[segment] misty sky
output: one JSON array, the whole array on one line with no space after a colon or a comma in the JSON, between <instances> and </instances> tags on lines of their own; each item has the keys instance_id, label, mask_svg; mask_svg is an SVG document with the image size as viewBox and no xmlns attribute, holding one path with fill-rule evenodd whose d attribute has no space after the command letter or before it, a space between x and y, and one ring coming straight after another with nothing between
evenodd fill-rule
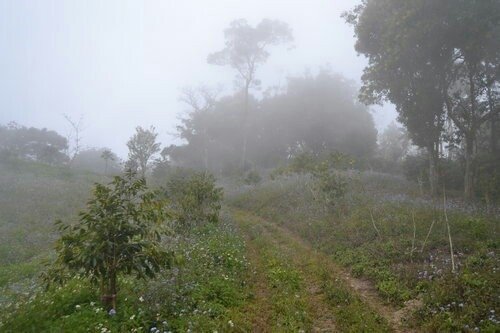
<instances>
[{"instance_id":1,"label":"misty sky","mask_svg":"<svg viewBox=\"0 0 500 333\"><path fill-rule=\"evenodd\" d=\"M185 86L203 84L214 86L221 83L228 92L233 88L234 73L228 68L213 66L206 64L207 55L222 48L224 43L223 31L233 19L246 18L253 26L264 18L277 19L287 22L293 30L295 39L292 51L280 46L271 50L271 59L257 71L264 87L285 84L287 76L304 73L306 69L314 71L327 64L332 70L358 82L366 60L356 55L352 28L346 25L340 15L344 11L353 7L359 1L347 0L148 0L141 1L111 0L69 0L49 1L0 0L0 124L15 121L23 125L53 129L64 135L68 134L69 127L62 115L67 114L76 119L83 114L85 126L83 137L84 145L90 147L110 147L122 157L126 157L126 143L137 125L147 126L154 125L160 134L161 142L166 145L176 140L168 133L173 133L179 114L187 108L178 101L180 89ZM378 129L383 128L396 117L392 105L376 109L374 116Z\"/></svg>"}]
</instances>

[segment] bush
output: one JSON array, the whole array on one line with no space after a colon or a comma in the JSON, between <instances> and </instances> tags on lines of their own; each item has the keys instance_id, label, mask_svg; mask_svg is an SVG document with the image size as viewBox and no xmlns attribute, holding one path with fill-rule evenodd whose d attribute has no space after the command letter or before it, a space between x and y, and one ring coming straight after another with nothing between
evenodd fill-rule
<instances>
[{"instance_id":1,"label":"bush","mask_svg":"<svg viewBox=\"0 0 500 333\"><path fill-rule=\"evenodd\" d=\"M148 191L144 179L136 179L134 173L128 173L123 177L116 177L108 186L97 184L93 192L94 198L88 202L86 211L81 212L79 223L72 225L65 225L58 221L59 230L62 234L56 245L57 258L53 266L46 276L48 282L66 282L66 277L83 276L90 279L94 282L99 282L102 300L109 309L116 309L116 295L119 289L118 284L118 276L135 274L139 278L151 278L168 262L169 254L160 247L160 225L165 222L165 218L162 201L157 201L154 192Z\"/></svg>"},{"instance_id":2,"label":"bush","mask_svg":"<svg viewBox=\"0 0 500 333\"><path fill-rule=\"evenodd\" d=\"M346 194L347 188L347 182L346 178L341 175L333 170L327 169L326 168L315 172L314 174L316 182L316 186L322 195L326 206L329 207L334 207L339 199L341 199Z\"/></svg>"},{"instance_id":3,"label":"bush","mask_svg":"<svg viewBox=\"0 0 500 333\"><path fill-rule=\"evenodd\" d=\"M254 170L253 170L249 172L248 173L245 178L244 181L247 185L255 185L261 182L262 178L258 172Z\"/></svg>"},{"instance_id":4,"label":"bush","mask_svg":"<svg viewBox=\"0 0 500 333\"><path fill-rule=\"evenodd\" d=\"M477 182L477 195L482 199L488 204L496 204L500 203L500 157L487 154L479 156L478 161L479 168L477 174L478 177Z\"/></svg>"},{"instance_id":5,"label":"bush","mask_svg":"<svg viewBox=\"0 0 500 333\"><path fill-rule=\"evenodd\" d=\"M165 195L170 201L170 207L176 223L176 228L180 231L185 231L190 229L194 226L200 225L206 223L216 223L218 220L223 194L222 189L216 186L215 179L212 175L201 172L187 172L180 170L171 176L164 190Z\"/></svg>"}]
</instances>

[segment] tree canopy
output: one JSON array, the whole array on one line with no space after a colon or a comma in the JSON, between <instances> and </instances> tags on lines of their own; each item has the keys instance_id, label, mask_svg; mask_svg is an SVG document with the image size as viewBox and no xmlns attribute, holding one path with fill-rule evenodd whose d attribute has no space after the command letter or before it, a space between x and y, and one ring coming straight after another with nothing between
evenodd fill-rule
<instances>
[{"instance_id":1,"label":"tree canopy","mask_svg":"<svg viewBox=\"0 0 500 333\"><path fill-rule=\"evenodd\" d=\"M130 169L134 169L137 167L143 178L144 178L148 170L149 163L154 155L160 151L160 144L157 140L157 134L154 127L147 129L138 126L136 129L136 133L131 137L127 143L127 147L129 148L129 160L128 167L135 165Z\"/></svg>"},{"instance_id":2,"label":"tree canopy","mask_svg":"<svg viewBox=\"0 0 500 333\"><path fill-rule=\"evenodd\" d=\"M478 131L485 122L495 119L500 111L498 107L499 88L500 30L500 3L494 0L474 1L452 0L435 1L425 0L408 1L386 0L367 0L345 15L348 22L354 25L357 39L355 49L366 56L369 62L362 77L361 99L367 103L374 103L387 100L395 104L401 121L407 128L415 144L428 149L431 174L435 171L440 151L439 144L448 139L443 137L445 124L449 122L464 151L465 166L464 191L466 197L472 197L476 167L475 162ZM431 175L431 187L435 181ZM493 125L492 137L496 131Z\"/></svg>"},{"instance_id":3,"label":"tree canopy","mask_svg":"<svg viewBox=\"0 0 500 333\"><path fill-rule=\"evenodd\" d=\"M324 70L317 75L308 75L290 78L286 89L280 92L267 94L261 101L252 97L249 101L250 111L248 121L249 134L248 139L248 160L252 165L262 167L272 167L284 162L295 153L305 149L318 153L336 150L359 157L369 156L376 147L376 132L372 118L366 107L356 101L356 88L353 83L340 76ZM174 164L199 168L204 168L208 164L208 169L218 172L231 167L237 168L239 161L241 125L245 118L244 112L239 105L240 94L219 98L212 107L203 111L189 112L178 128L178 136L185 140L185 144L168 147L165 152Z\"/></svg>"},{"instance_id":4,"label":"tree canopy","mask_svg":"<svg viewBox=\"0 0 500 333\"><path fill-rule=\"evenodd\" d=\"M45 129L30 128L13 123L6 126L0 124L0 154L4 156L9 156L23 159L32 160L49 164L61 164L67 160L65 153L68 147L67 139L53 131Z\"/></svg>"},{"instance_id":5,"label":"tree canopy","mask_svg":"<svg viewBox=\"0 0 500 333\"><path fill-rule=\"evenodd\" d=\"M87 203L87 210L81 212L79 222L72 226L59 222L60 230L63 233L56 246L57 256L56 263L49 276L52 280L63 281L65 271L69 270L74 274L85 276L100 284L101 292L104 303L110 308L116 309L116 295L118 291L118 276L125 274L134 274L140 278L153 277L167 262L168 254L160 245L161 234L160 230L164 229L166 217L162 202L156 199L155 194L147 189L144 179L136 179L133 173L129 172L122 177L117 176L109 185L96 184L93 193L93 198Z\"/></svg>"}]
</instances>

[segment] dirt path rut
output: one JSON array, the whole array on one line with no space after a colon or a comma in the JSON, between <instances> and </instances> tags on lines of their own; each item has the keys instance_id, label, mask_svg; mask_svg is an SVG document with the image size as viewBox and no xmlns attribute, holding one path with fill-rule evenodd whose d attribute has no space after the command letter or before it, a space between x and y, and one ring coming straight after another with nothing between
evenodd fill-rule
<instances>
[{"instance_id":1,"label":"dirt path rut","mask_svg":"<svg viewBox=\"0 0 500 333\"><path fill-rule=\"evenodd\" d=\"M409 302L404 308L398 309L386 304L379 296L374 286L370 281L353 277L348 271L336 264L324 254L317 251L296 235L284 228L246 212L234 210L233 214L236 220L241 225L245 225L242 229L246 234L248 240L249 252L253 262L258 266L260 252L255 243L255 239L270 243L284 255L301 274L305 285L308 310L311 317L310 332L336 332L343 331L336 323L335 313L340 305L335 306L328 302L324 288L325 280L334 281L343 285L368 308L385 320L388 324L385 329L378 331L390 331L399 333L414 332L403 324L411 309L418 306L418 301ZM259 325L256 332L274 331ZM265 283L261 277L260 288L266 289ZM268 313L272 312L272 306L267 304ZM267 328L271 327L268 316L267 321ZM265 298L267 290L261 296Z\"/></svg>"}]
</instances>

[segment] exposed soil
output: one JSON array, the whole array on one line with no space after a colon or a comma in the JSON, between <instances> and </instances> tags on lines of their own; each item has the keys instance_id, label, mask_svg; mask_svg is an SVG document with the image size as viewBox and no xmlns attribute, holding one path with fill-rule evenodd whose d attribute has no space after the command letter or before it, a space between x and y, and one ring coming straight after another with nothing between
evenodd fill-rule
<instances>
[{"instance_id":1,"label":"exposed soil","mask_svg":"<svg viewBox=\"0 0 500 333\"><path fill-rule=\"evenodd\" d=\"M307 300L313 322L312 323L312 332L335 332L335 319L330 306L325 300L325 296L322 292L320 278L320 271L326 272L331 279L339 279L371 309L377 313L387 321L394 332L400 333L415 332L406 326L407 321L413 312L421 306L421 300L412 300L405 303L404 307L399 309L387 304L378 294L374 285L369 280L353 277L348 270L336 264L332 259L316 250L299 237L287 229L248 213L244 211L243 216L248 216L256 224L262 227L260 236L273 243L290 258L296 268L301 272L307 291ZM258 268L259 254L257 248L252 247L252 241L249 239L249 255ZM258 283L258 288L263 288L257 295L257 300L261 296L265 298L267 292L265 282L262 278ZM266 326L256 322L256 332L266 331Z\"/></svg>"}]
</instances>

